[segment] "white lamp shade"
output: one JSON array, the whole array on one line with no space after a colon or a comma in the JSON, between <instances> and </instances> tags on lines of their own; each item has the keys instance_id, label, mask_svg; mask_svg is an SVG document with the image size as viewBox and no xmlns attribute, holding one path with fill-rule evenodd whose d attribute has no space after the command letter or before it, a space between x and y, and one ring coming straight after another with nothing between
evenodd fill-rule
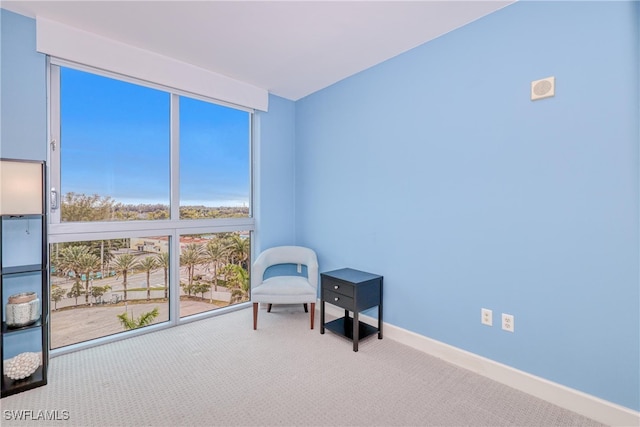
<instances>
[{"instance_id":1,"label":"white lamp shade","mask_svg":"<svg viewBox=\"0 0 640 427\"><path fill-rule=\"evenodd\" d=\"M42 163L36 162L26 162L6 160L0 161L0 215L18 215L39 214L43 214L43 170Z\"/></svg>"}]
</instances>

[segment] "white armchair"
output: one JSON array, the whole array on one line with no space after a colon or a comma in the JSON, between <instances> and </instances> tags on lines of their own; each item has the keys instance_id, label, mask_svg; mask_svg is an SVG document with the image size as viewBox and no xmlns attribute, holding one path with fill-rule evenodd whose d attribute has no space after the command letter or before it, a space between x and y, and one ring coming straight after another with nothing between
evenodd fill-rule
<instances>
[{"instance_id":1,"label":"white armchair","mask_svg":"<svg viewBox=\"0 0 640 427\"><path fill-rule=\"evenodd\" d=\"M318 274L318 265L316 253L309 248L297 246L280 246L267 249L261 253L252 265L251 278L252 282L251 297L253 304L253 330L257 329L258 303L268 303L268 312L270 312L272 304L304 304L305 313L308 311L307 304L311 304L310 319L311 330L314 328L315 303L317 298ZM282 264L298 264L307 266L307 277L286 275L275 276L264 279L264 273L269 267Z\"/></svg>"}]
</instances>

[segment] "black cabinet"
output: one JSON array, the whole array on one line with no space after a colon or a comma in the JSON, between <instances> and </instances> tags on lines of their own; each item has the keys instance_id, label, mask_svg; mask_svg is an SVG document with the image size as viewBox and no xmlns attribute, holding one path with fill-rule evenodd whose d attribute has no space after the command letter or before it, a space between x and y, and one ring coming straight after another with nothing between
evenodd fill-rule
<instances>
[{"instance_id":1,"label":"black cabinet","mask_svg":"<svg viewBox=\"0 0 640 427\"><path fill-rule=\"evenodd\" d=\"M44 163L1 159L0 166L2 192L0 194L0 298L2 305L1 352L2 370L1 398L46 384L49 349L48 337L48 287L46 218L44 212ZM39 182L38 189L32 184L30 189L25 174L34 182ZM29 198L37 198L37 200L25 200Z\"/></svg>"},{"instance_id":2,"label":"black cabinet","mask_svg":"<svg viewBox=\"0 0 640 427\"><path fill-rule=\"evenodd\" d=\"M321 324L320 333L324 334L325 328L335 333L345 337L353 341L353 351L357 352L359 340L366 337L378 333L378 339L382 339L382 332L383 316L382 305L383 277L378 275L347 268L324 273L321 273ZM378 307L378 328L374 327L358 320L359 312L376 306ZM325 324L325 302L332 304L345 309L345 316ZM350 316L349 312L353 312L353 317Z\"/></svg>"}]
</instances>

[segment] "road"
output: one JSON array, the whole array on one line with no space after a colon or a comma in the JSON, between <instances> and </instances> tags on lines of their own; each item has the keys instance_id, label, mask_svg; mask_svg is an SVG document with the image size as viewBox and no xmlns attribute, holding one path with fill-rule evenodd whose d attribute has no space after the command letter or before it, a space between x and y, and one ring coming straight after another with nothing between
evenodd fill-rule
<instances>
[{"instance_id":1,"label":"road","mask_svg":"<svg viewBox=\"0 0 640 427\"><path fill-rule=\"evenodd\" d=\"M94 279L90 281L90 286L110 286L111 289L102 296L101 300L107 303L119 301L123 299L124 295L124 287L122 283L123 278L120 276L113 276L100 279ZM85 295L79 296L76 304L76 299L67 297L66 294L72 287L75 279L67 277L60 277L52 275L51 280L52 285L56 285L65 289L65 294L61 300L57 302L51 301L51 310L85 304ZM127 278L127 300L142 300L146 299L146 273L140 273L129 274ZM155 271L150 274L150 281L151 287L164 287L164 274L162 270ZM213 300L229 302L231 295L224 287L218 287L218 291L213 291ZM151 298L164 298L164 290L151 290ZM204 293L204 299L210 299L212 291ZM136 288L145 288L141 291L129 291ZM181 288L180 295L185 295ZM180 279L186 282L186 277ZM91 303L95 302L91 297ZM85 285L83 281L83 290Z\"/></svg>"}]
</instances>

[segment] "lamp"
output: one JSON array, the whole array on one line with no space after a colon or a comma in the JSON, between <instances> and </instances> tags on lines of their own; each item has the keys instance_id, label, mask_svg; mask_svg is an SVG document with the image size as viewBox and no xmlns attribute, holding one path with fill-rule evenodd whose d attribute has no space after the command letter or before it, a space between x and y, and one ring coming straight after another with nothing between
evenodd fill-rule
<instances>
[{"instance_id":1,"label":"lamp","mask_svg":"<svg viewBox=\"0 0 640 427\"><path fill-rule=\"evenodd\" d=\"M39 214L43 214L43 164L39 162L23 161L3 159L0 162L0 215L18 215Z\"/></svg>"}]
</instances>

